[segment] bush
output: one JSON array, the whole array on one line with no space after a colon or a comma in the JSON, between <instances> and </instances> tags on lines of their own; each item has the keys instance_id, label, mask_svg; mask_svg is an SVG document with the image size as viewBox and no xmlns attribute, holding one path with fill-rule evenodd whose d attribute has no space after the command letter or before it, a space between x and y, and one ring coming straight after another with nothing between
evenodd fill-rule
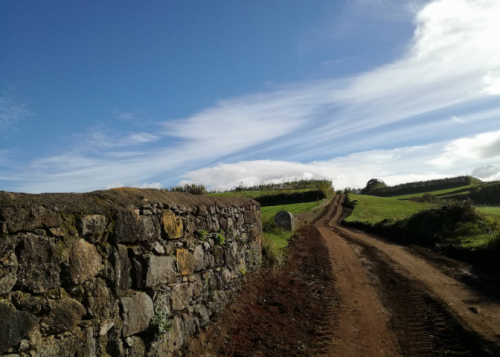
<instances>
[{"instance_id":1,"label":"bush","mask_svg":"<svg viewBox=\"0 0 500 357\"><path fill-rule=\"evenodd\" d=\"M173 325L173 321L168 318L168 314L164 309L157 305L154 309L154 314L150 326L151 332L156 339L161 336L168 332L172 329Z\"/></svg>"}]
</instances>

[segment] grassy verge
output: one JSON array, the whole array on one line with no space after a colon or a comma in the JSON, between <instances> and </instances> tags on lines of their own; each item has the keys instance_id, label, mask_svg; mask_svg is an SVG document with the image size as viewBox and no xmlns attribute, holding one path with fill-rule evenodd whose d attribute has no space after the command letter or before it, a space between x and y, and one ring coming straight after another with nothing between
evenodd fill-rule
<instances>
[{"instance_id":1,"label":"grassy verge","mask_svg":"<svg viewBox=\"0 0 500 357\"><path fill-rule=\"evenodd\" d=\"M271 267L278 268L283 265L287 252L288 243L290 239L297 232L283 230L275 225L274 218L277 212L284 210L296 214L308 212L319 206L319 205L325 201L320 201L316 202L312 202L275 206L262 207L261 210L262 214L263 232L263 246L266 266Z\"/></svg>"}]
</instances>

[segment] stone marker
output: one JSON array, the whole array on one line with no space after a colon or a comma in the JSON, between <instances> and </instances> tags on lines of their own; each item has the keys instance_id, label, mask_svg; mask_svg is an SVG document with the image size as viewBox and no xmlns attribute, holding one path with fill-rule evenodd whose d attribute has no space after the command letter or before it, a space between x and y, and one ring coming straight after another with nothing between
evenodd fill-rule
<instances>
[{"instance_id":1,"label":"stone marker","mask_svg":"<svg viewBox=\"0 0 500 357\"><path fill-rule=\"evenodd\" d=\"M293 230L293 219L294 217L292 213L285 211L279 211L275 216L275 222L277 226L284 229L289 231Z\"/></svg>"}]
</instances>

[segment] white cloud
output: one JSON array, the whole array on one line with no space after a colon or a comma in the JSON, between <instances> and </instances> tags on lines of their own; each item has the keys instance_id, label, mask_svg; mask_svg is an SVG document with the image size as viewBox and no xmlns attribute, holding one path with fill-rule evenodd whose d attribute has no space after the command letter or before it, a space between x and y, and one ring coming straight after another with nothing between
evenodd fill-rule
<instances>
[{"instance_id":1,"label":"white cloud","mask_svg":"<svg viewBox=\"0 0 500 357\"><path fill-rule=\"evenodd\" d=\"M488 164L490 165L486 165L479 167L475 168L472 172L472 175L481 179L483 179L487 181L495 180L499 180L500 178L500 165L496 165Z\"/></svg>"},{"instance_id":2,"label":"white cloud","mask_svg":"<svg viewBox=\"0 0 500 357\"><path fill-rule=\"evenodd\" d=\"M483 77L484 89L484 93L492 95L500 95L500 71L489 71L487 75Z\"/></svg>"},{"instance_id":3,"label":"white cloud","mask_svg":"<svg viewBox=\"0 0 500 357\"><path fill-rule=\"evenodd\" d=\"M480 160L485 159L500 158L500 131L480 134L470 138L463 138L452 141L444 147L444 152L438 157L429 161L428 164L440 167L451 167L455 162L467 160Z\"/></svg>"},{"instance_id":4,"label":"white cloud","mask_svg":"<svg viewBox=\"0 0 500 357\"><path fill-rule=\"evenodd\" d=\"M212 167L187 172L182 176L190 182L197 182L202 183L211 188L221 190L232 188L238 186L240 182L246 185L255 185L261 182L281 181L292 178L310 177L325 178L332 180L335 188L356 187L363 187L369 179L375 177L380 178L391 185L407 182L440 178L467 174L471 173L481 179L492 180L500 178L500 165L491 163L497 161L500 156L500 132L492 132L479 135L472 138L464 138L445 143L440 143L431 145L400 148L389 150L377 150L357 153L332 159L327 161L316 161L307 163L265 160L245 161L229 164L219 164ZM477 167L478 163L484 163L482 167Z\"/></svg>"},{"instance_id":5,"label":"white cloud","mask_svg":"<svg viewBox=\"0 0 500 357\"><path fill-rule=\"evenodd\" d=\"M116 182L109 184L105 185L104 189L109 189L125 187L125 185L121 182Z\"/></svg>"},{"instance_id":6,"label":"white cloud","mask_svg":"<svg viewBox=\"0 0 500 357\"><path fill-rule=\"evenodd\" d=\"M161 183L157 182L154 182L150 183L144 183L137 187L143 188L147 188L162 189L163 187L163 185Z\"/></svg>"},{"instance_id":7,"label":"white cloud","mask_svg":"<svg viewBox=\"0 0 500 357\"><path fill-rule=\"evenodd\" d=\"M465 120L464 120L461 118L454 116L452 116L451 120L454 122L463 124L466 123Z\"/></svg>"},{"instance_id":8,"label":"white cloud","mask_svg":"<svg viewBox=\"0 0 500 357\"><path fill-rule=\"evenodd\" d=\"M491 121L499 112L499 104L487 102L491 107L478 106L475 113L463 114L458 110L470 104L484 103L497 92L498 74L500 70L500 53L496 39L500 31L500 0L435 0L416 8L412 14L416 29L405 53L391 63L344 80L332 79L302 82L274 87L273 92L260 93L221 101L212 107L176 121L161 124L162 132L154 128L140 129L144 132L111 135L97 131L83 138L84 144L68 150L66 154L37 160L8 178L23 191L83 191L103 187L112 181L130 185L139 182L163 182L187 171L212 164L215 160L234 161L257 157L261 158L284 157L288 160L300 158L309 161L317 155L332 157L344 152L366 151L374 147L391 147L404 140L417 142L432 133L446 132L451 125L456 131L453 137L462 137L469 126L453 125L449 114L441 114L446 110L456 113L456 121L475 122L477 128L481 121ZM230 184L239 180L260 180L267 176L259 171L263 166L277 178L288 175L300 176L307 172L315 175L325 173L337 177L338 182L360 186L351 173L358 172L361 177L377 174L397 180L412 175L414 170L427 177L440 176L440 169L454 170L474 157L493 158L498 147L493 144L483 150L477 142L476 154L470 154L466 143L420 160L423 169L405 164L400 158L410 156L410 151L373 151L349 156L344 165L354 171L344 171L339 162L344 162L345 156L332 160L304 165L282 161L242 161L235 166L240 172L214 181ZM137 116L135 112L115 112L120 119L134 121ZM418 117L426 115L428 120L422 121ZM390 162L399 162L398 166L391 166ZM206 174L215 175L217 170L210 171ZM287 172L280 175L278 169Z\"/></svg>"}]
</instances>

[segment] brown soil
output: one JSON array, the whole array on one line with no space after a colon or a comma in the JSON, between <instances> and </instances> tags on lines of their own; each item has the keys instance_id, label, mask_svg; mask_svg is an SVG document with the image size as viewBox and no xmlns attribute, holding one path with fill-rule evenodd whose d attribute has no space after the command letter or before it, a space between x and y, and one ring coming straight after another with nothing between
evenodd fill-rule
<instances>
[{"instance_id":1,"label":"brown soil","mask_svg":"<svg viewBox=\"0 0 500 357\"><path fill-rule=\"evenodd\" d=\"M185 356L497 356L500 343L500 306L497 301L488 297L460 281L465 268L460 263L433 255L414 247L409 249L386 242L378 238L340 226L339 221L345 215L338 195L327 214L314 224L301 229L300 236L293 239L287 264L281 272L263 270L251 277L237 299L197 338L192 340L184 352Z\"/></svg>"}]
</instances>

